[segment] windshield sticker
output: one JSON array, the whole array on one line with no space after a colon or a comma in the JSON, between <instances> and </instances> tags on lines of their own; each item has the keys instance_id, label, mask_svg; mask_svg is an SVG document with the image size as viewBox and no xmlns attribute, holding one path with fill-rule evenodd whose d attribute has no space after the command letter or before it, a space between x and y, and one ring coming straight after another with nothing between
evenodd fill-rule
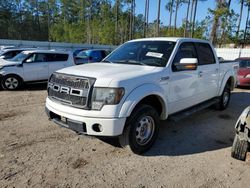
<instances>
[{"instance_id":1,"label":"windshield sticker","mask_svg":"<svg viewBox=\"0 0 250 188\"><path fill-rule=\"evenodd\" d=\"M161 53L151 52L147 52L146 56L154 57L158 58L162 58L163 54Z\"/></svg>"}]
</instances>

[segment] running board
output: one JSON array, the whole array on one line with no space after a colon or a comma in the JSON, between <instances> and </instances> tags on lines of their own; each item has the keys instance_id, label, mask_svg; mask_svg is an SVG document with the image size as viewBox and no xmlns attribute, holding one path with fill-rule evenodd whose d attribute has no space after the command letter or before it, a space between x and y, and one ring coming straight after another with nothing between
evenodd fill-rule
<instances>
[{"instance_id":1,"label":"running board","mask_svg":"<svg viewBox=\"0 0 250 188\"><path fill-rule=\"evenodd\" d=\"M199 111L209 107L219 102L219 99L218 98L214 98L210 100L209 100L194 106L194 107L189 108L180 112L178 112L169 116L168 119L172 121L176 122L189 116Z\"/></svg>"}]
</instances>

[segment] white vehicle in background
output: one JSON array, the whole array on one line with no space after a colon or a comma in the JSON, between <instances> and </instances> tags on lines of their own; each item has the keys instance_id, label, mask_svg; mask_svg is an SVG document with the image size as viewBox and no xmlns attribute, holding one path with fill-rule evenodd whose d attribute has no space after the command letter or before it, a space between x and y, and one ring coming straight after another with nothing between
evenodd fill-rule
<instances>
[{"instance_id":1,"label":"white vehicle in background","mask_svg":"<svg viewBox=\"0 0 250 188\"><path fill-rule=\"evenodd\" d=\"M18 47L15 46L0 46L0 52L7 49L13 49Z\"/></svg>"},{"instance_id":2,"label":"white vehicle in background","mask_svg":"<svg viewBox=\"0 0 250 188\"><path fill-rule=\"evenodd\" d=\"M20 53L16 56L10 60L0 59L0 70L1 86L5 89L10 90L14 90L20 87L23 83L30 82L36 82L47 81L51 74L56 70L75 65L74 60L73 53L69 52L62 51L46 50L27 50L29 51L24 51Z\"/></svg>"},{"instance_id":3,"label":"white vehicle in background","mask_svg":"<svg viewBox=\"0 0 250 188\"><path fill-rule=\"evenodd\" d=\"M36 49L34 48L14 48L12 49L4 49L4 50L0 52L0 59L3 59L8 60L13 58L18 54L23 51L32 50Z\"/></svg>"},{"instance_id":4,"label":"white vehicle in background","mask_svg":"<svg viewBox=\"0 0 250 188\"><path fill-rule=\"evenodd\" d=\"M84 134L98 136L118 136L121 146L129 148L132 152L140 154L148 150L156 140L161 120L169 119L178 120L197 111L213 105L220 110L226 109L229 103L231 90L233 90L236 82L236 77L233 63L219 63L214 49L211 44L207 41L197 39L181 38L148 38L133 40L125 43L115 50L100 63L93 63L71 67L59 70L52 74L48 82L48 96L46 100L46 111L50 120L61 126L72 130L80 134Z\"/></svg>"}]
</instances>

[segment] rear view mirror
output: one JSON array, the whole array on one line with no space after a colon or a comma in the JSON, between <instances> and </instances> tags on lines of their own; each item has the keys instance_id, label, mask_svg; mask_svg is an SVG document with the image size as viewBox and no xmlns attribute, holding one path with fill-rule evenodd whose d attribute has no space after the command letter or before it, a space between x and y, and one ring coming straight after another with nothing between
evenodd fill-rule
<instances>
[{"instance_id":1,"label":"rear view mirror","mask_svg":"<svg viewBox=\"0 0 250 188\"><path fill-rule=\"evenodd\" d=\"M183 58L179 61L181 62L177 64L175 64L176 68L178 71L191 70L196 70L197 68L198 61L197 58Z\"/></svg>"}]
</instances>

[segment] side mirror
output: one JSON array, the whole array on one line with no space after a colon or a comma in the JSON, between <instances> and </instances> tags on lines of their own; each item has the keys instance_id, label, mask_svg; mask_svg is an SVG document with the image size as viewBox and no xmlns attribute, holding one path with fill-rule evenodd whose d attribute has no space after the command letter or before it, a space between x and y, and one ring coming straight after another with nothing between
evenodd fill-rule
<instances>
[{"instance_id":1,"label":"side mirror","mask_svg":"<svg viewBox=\"0 0 250 188\"><path fill-rule=\"evenodd\" d=\"M23 63L31 63L32 61L33 60L29 58L29 59L24 60Z\"/></svg>"},{"instance_id":2,"label":"side mirror","mask_svg":"<svg viewBox=\"0 0 250 188\"><path fill-rule=\"evenodd\" d=\"M183 58L179 61L181 62L177 64L175 64L176 68L178 71L191 70L196 70L197 68L198 61L197 58Z\"/></svg>"}]
</instances>

